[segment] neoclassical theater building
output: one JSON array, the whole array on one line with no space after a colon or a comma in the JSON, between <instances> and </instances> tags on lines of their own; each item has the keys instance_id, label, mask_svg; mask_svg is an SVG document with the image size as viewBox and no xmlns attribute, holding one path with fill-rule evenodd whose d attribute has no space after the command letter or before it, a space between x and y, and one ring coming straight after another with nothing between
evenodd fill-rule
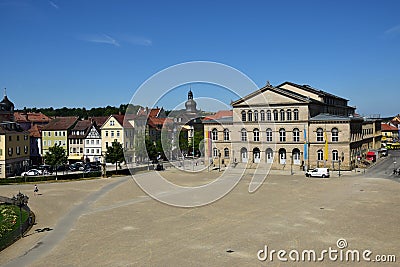
<instances>
[{"instance_id":1,"label":"neoclassical theater building","mask_svg":"<svg viewBox=\"0 0 400 267\"><path fill-rule=\"evenodd\" d=\"M368 119L358 116L355 112L355 107L348 106L348 100L307 85L301 85L289 82L285 82L277 86L271 86L268 81L267 85L238 100L231 103L233 109L231 115L215 119L203 121L206 141L205 150L206 162L214 165L252 167L260 167L270 164L272 169L285 170L302 170L306 168L321 167L327 167L334 170L339 168L349 170L361 164L367 152L381 147L381 121L377 119Z\"/></svg>"}]
</instances>

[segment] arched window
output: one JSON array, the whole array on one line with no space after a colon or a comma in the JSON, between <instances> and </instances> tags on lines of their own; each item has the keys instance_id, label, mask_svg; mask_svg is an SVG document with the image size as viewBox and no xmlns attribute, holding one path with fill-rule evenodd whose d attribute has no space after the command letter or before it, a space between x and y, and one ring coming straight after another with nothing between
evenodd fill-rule
<instances>
[{"instance_id":1,"label":"arched window","mask_svg":"<svg viewBox=\"0 0 400 267\"><path fill-rule=\"evenodd\" d=\"M294 109L293 113L294 115L294 120L299 120L299 113L298 109Z\"/></svg>"},{"instance_id":2,"label":"arched window","mask_svg":"<svg viewBox=\"0 0 400 267\"><path fill-rule=\"evenodd\" d=\"M251 110L249 111L248 112L248 121L253 121L252 114L253 114Z\"/></svg>"},{"instance_id":3,"label":"arched window","mask_svg":"<svg viewBox=\"0 0 400 267\"><path fill-rule=\"evenodd\" d=\"M241 141L247 141L247 133L246 129L243 128L241 131Z\"/></svg>"},{"instance_id":4,"label":"arched window","mask_svg":"<svg viewBox=\"0 0 400 267\"><path fill-rule=\"evenodd\" d=\"M319 142L323 142L324 141L323 130L322 128L318 128L316 132L316 138L317 140L315 141Z\"/></svg>"},{"instance_id":5,"label":"arched window","mask_svg":"<svg viewBox=\"0 0 400 267\"><path fill-rule=\"evenodd\" d=\"M244 110L242 112L241 111L242 121L246 121L246 112Z\"/></svg>"},{"instance_id":6,"label":"arched window","mask_svg":"<svg viewBox=\"0 0 400 267\"><path fill-rule=\"evenodd\" d=\"M269 163L273 163L273 150L271 148L267 148L269 149L266 149L266 162Z\"/></svg>"},{"instance_id":7,"label":"arched window","mask_svg":"<svg viewBox=\"0 0 400 267\"><path fill-rule=\"evenodd\" d=\"M240 151L241 157L241 162L247 162L248 160L247 153L247 149L243 147L243 149L242 147Z\"/></svg>"},{"instance_id":8,"label":"arched window","mask_svg":"<svg viewBox=\"0 0 400 267\"><path fill-rule=\"evenodd\" d=\"M254 112L254 121L258 121L258 112L256 109Z\"/></svg>"},{"instance_id":9,"label":"arched window","mask_svg":"<svg viewBox=\"0 0 400 267\"><path fill-rule=\"evenodd\" d=\"M332 153L332 160L335 161L339 161L339 155L337 150L333 150Z\"/></svg>"},{"instance_id":10,"label":"arched window","mask_svg":"<svg viewBox=\"0 0 400 267\"><path fill-rule=\"evenodd\" d=\"M286 150L284 148L280 148L282 149L279 149L279 163L282 164L286 164Z\"/></svg>"},{"instance_id":11,"label":"arched window","mask_svg":"<svg viewBox=\"0 0 400 267\"><path fill-rule=\"evenodd\" d=\"M280 110L280 119L281 121L285 121L285 112L282 108L282 110Z\"/></svg>"},{"instance_id":12,"label":"arched window","mask_svg":"<svg viewBox=\"0 0 400 267\"><path fill-rule=\"evenodd\" d=\"M286 142L286 133L285 129L282 128L279 130L280 142Z\"/></svg>"},{"instance_id":13,"label":"arched window","mask_svg":"<svg viewBox=\"0 0 400 267\"><path fill-rule=\"evenodd\" d=\"M212 135L211 133L212 136L212 140L218 140L218 132L216 128L215 127L212 131Z\"/></svg>"},{"instance_id":14,"label":"arched window","mask_svg":"<svg viewBox=\"0 0 400 267\"><path fill-rule=\"evenodd\" d=\"M266 131L266 141L268 142L272 142L272 129L270 128L269 127Z\"/></svg>"},{"instance_id":15,"label":"arched window","mask_svg":"<svg viewBox=\"0 0 400 267\"><path fill-rule=\"evenodd\" d=\"M229 141L230 138L229 131L228 129L224 129L223 133L224 135L224 141Z\"/></svg>"},{"instance_id":16,"label":"arched window","mask_svg":"<svg viewBox=\"0 0 400 267\"><path fill-rule=\"evenodd\" d=\"M333 128L331 132L332 132L332 142L336 142L340 141L338 139L339 136L338 135L338 130L337 128Z\"/></svg>"},{"instance_id":17,"label":"arched window","mask_svg":"<svg viewBox=\"0 0 400 267\"><path fill-rule=\"evenodd\" d=\"M218 157L219 153L218 149L214 147L213 150L213 157L216 158Z\"/></svg>"},{"instance_id":18,"label":"arched window","mask_svg":"<svg viewBox=\"0 0 400 267\"><path fill-rule=\"evenodd\" d=\"M269 109L267 112L267 121L271 121L272 119L271 115L271 111Z\"/></svg>"},{"instance_id":19,"label":"arched window","mask_svg":"<svg viewBox=\"0 0 400 267\"><path fill-rule=\"evenodd\" d=\"M224 148L224 158L229 158L229 149L228 148Z\"/></svg>"},{"instance_id":20,"label":"arched window","mask_svg":"<svg viewBox=\"0 0 400 267\"><path fill-rule=\"evenodd\" d=\"M261 110L260 113L260 118L261 116L260 120L262 121L265 121L265 114L264 110Z\"/></svg>"},{"instance_id":21,"label":"arched window","mask_svg":"<svg viewBox=\"0 0 400 267\"><path fill-rule=\"evenodd\" d=\"M300 132L298 128L294 128L293 131L293 142L299 142L300 140Z\"/></svg>"},{"instance_id":22,"label":"arched window","mask_svg":"<svg viewBox=\"0 0 400 267\"><path fill-rule=\"evenodd\" d=\"M317 153L317 160L319 161L323 161L323 151L322 150L318 150Z\"/></svg>"},{"instance_id":23,"label":"arched window","mask_svg":"<svg viewBox=\"0 0 400 267\"><path fill-rule=\"evenodd\" d=\"M259 133L259 129L255 128L253 131L253 141L257 142L260 141Z\"/></svg>"},{"instance_id":24,"label":"arched window","mask_svg":"<svg viewBox=\"0 0 400 267\"><path fill-rule=\"evenodd\" d=\"M290 121L292 120L292 113L290 109L289 109L286 111L287 115L287 120Z\"/></svg>"},{"instance_id":25,"label":"arched window","mask_svg":"<svg viewBox=\"0 0 400 267\"><path fill-rule=\"evenodd\" d=\"M273 111L274 117L274 121L278 121L278 111L276 110Z\"/></svg>"}]
</instances>

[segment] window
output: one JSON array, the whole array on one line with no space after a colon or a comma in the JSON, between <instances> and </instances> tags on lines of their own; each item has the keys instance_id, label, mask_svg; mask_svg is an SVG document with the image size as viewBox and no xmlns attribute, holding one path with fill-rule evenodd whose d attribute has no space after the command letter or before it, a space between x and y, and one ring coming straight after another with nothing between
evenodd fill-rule
<instances>
[{"instance_id":1,"label":"window","mask_svg":"<svg viewBox=\"0 0 400 267\"><path fill-rule=\"evenodd\" d=\"M294 109L293 113L294 115L294 120L299 120L299 113L298 109Z\"/></svg>"},{"instance_id":2,"label":"window","mask_svg":"<svg viewBox=\"0 0 400 267\"><path fill-rule=\"evenodd\" d=\"M20 155L20 148L18 145L16 148L16 154L19 155Z\"/></svg>"},{"instance_id":3,"label":"window","mask_svg":"<svg viewBox=\"0 0 400 267\"><path fill-rule=\"evenodd\" d=\"M241 141L247 141L247 133L246 129L243 128L241 131Z\"/></svg>"},{"instance_id":4,"label":"window","mask_svg":"<svg viewBox=\"0 0 400 267\"><path fill-rule=\"evenodd\" d=\"M114 126L115 124L115 123L112 119L110 122L110 126Z\"/></svg>"},{"instance_id":5,"label":"window","mask_svg":"<svg viewBox=\"0 0 400 267\"><path fill-rule=\"evenodd\" d=\"M111 137L114 137L114 131L111 131Z\"/></svg>"},{"instance_id":6,"label":"window","mask_svg":"<svg viewBox=\"0 0 400 267\"><path fill-rule=\"evenodd\" d=\"M272 129L268 128L266 131L266 141L268 142L272 142Z\"/></svg>"},{"instance_id":7,"label":"window","mask_svg":"<svg viewBox=\"0 0 400 267\"><path fill-rule=\"evenodd\" d=\"M45 139L43 142L43 146L47 146L47 141Z\"/></svg>"},{"instance_id":8,"label":"window","mask_svg":"<svg viewBox=\"0 0 400 267\"><path fill-rule=\"evenodd\" d=\"M229 134L229 130L228 129L224 129L224 133L223 131L224 135L224 141L228 141L230 138Z\"/></svg>"},{"instance_id":9,"label":"window","mask_svg":"<svg viewBox=\"0 0 400 267\"><path fill-rule=\"evenodd\" d=\"M9 141L12 141L12 136L9 136Z\"/></svg>"},{"instance_id":10,"label":"window","mask_svg":"<svg viewBox=\"0 0 400 267\"><path fill-rule=\"evenodd\" d=\"M294 130L293 128L293 142L299 142L300 140L300 133L299 129L295 128Z\"/></svg>"},{"instance_id":11,"label":"window","mask_svg":"<svg viewBox=\"0 0 400 267\"><path fill-rule=\"evenodd\" d=\"M292 113L290 109L289 108L286 112L287 116L287 120L290 121L292 120Z\"/></svg>"},{"instance_id":12,"label":"window","mask_svg":"<svg viewBox=\"0 0 400 267\"><path fill-rule=\"evenodd\" d=\"M213 150L213 157L216 158L218 157L218 149L214 147Z\"/></svg>"},{"instance_id":13,"label":"window","mask_svg":"<svg viewBox=\"0 0 400 267\"><path fill-rule=\"evenodd\" d=\"M248 121L252 121L253 120L252 115L252 111L250 111L252 110L248 111Z\"/></svg>"},{"instance_id":14,"label":"window","mask_svg":"<svg viewBox=\"0 0 400 267\"><path fill-rule=\"evenodd\" d=\"M91 145L94 145L94 140L91 140Z\"/></svg>"},{"instance_id":15,"label":"window","mask_svg":"<svg viewBox=\"0 0 400 267\"><path fill-rule=\"evenodd\" d=\"M242 117L242 121L246 121L246 112L244 111L241 112Z\"/></svg>"},{"instance_id":16,"label":"window","mask_svg":"<svg viewBox=\"0 0 400 267\"><path fill-rule=\"evenodd\" d=\"M285 121L285 112L282 108L282 110L280 110L280 119L281 121Z\"/></svg>"},{"instance_id":17,"label":"window","mask_svg":"<svg viewBox=\"0 0 400 267\"><path fill-rule=\"evenodd\" d=\"M254 121L258 121L258 111L254 111Z\"/></svg>"},{"instance_id":18,"label":"window","mask_svg":"<svg viewBox=\"0 0 400 267\"><path fill-rule=\"evenodd\" d=\"M63 136L65 136L65 131L63 131Z\"/></svg>"},{"instance_id":19,"label":"window","mask_svg":"<svg viewBox=\"0 0 400 267\"><path fill-rule=\"evenodd\" d=\"M212 140L218 140L218 132L216 128L215 127L212 131L211 136L212 134Z\"/></svg>"},{"instance_id":20,"label":"window","mask_svg":"<svg viewBox=\"0 0 400 267\"><path fill-rule=\"evenodd\" d=\"M83 148L80 148L80 153L83 154Z\"/></svg>"},{"instance_id":21,"label":"window","mask_svg":"<svg viewBox=\"0 0 400 267\"><path fill-rule=\"evenodd\" d=\"M280 142L286 142L286 133L285 129L282 128L279 130Z\"/></svg>"},{"instance_id":22,"label":"window","mask_svg":"<svg viewBox=\"0 0 400 267\"><path fill-rule=\"evenodd\" d=\"M257 142L260 141L259 136L259 131L257 128L253 130L253 141Z\"/></svg>"},{"instance_id":23,"label":"window","mask_svg":"<svg viewBox=\"0 0 400 267\"><path fill-rule=\"evenodd\" d=\"M51 132L49 130L48 135L50 138L51 136Z\"/></svg>"},{"instance_id":24,"label":"window","mask_svg":"<svg viewBox=\"0 0 400 267\"><path fill-rule=\"evenodd\" d=\"M59 136L57 134L57 131L55 131L55 136Z\"/></svg>"},{"instance_id":25,"label":"window","mask_svg":"<svg viewBox=\"0 0 400 267\"><path fill-rule=\"evenodd\" d=\"M75 152L76 154L76 148L75 147L71 149L74 149L72 150L74 154Z\"/></svg>"},{"instance_id":26,"label":"window","mask_svg":"<svg viewBox=\"0 0 400 267\"><path fill-rule=\"evenodd\" d=\"M316 132L317 142L322 142L324 141L323 134L323 130L322 128L318 128Z\"/></svg>"},{"instance_id":27,"label":"window","mask_svg":"<svg viewBox=\"0 0 400 267\"><path fill-rule=\"evenodd\" d=\"M120 137L120 131L117 131L117 137Z\"/></svg>"},{"instance_id":28,"label":"window","mask_svg":"<svg viewBox=\"0 0 400 267\"><path fill-rule=\"evenodd\" d=\"M319 161L323 161L323 151L322 150L318 150L317 153L317 160Z\"/></svg>"},{"instance_id":29,"label":"window","mask_svg":"<svg viewBox=\"0 0 400 267\"><path fill-rule=\"evenodd\" d=\"M271 116L271 112L269 109L267 112L267 121L271 121L272 120Z\"/></svg>"},{"instance_id":30,"label":"window","mask_svg":"<svg viewBox=\"0 0 400 267\"><path fill-rule=\"evenodd\" d=\"M19 139L19 135L17 135L17 141L19 141L20 137Z\"/></svg>"},{"instance_id":31,"label":"window","mask_svg":"<svg viewBox=\"0 0 400 267\"><path fill-rule=\"evenodd\" d=\"M273 163L273 150L270 148L269 147L266 151L266 159L267 163Z\"/></svg>"},{"instance_id":32,"label":"window","mask_svg":"<svg viewBox=\"0 0 400 267\"><path fill-rule=\"evenodd\" d=\"M91 153L94 154L94 149L91 149Z\"/></svg>"},{"instance_id":33,"label":"window","mask_svg":"<svg viewBox=\"0 0 400 267\"><path fill-rule=\"evenodd\" d=\"M333 128L332 131L332 142L338 142L338 130L337 128Z\"/></svg>"},{"instance_id":34,"label":"window","mask_svg":"<svg viewBox=\"0 0 400 267\"><path fill-rule=\"evenodd\" d=\"M260 115L261 119L260 117L261 121L265 121L265 114L264 110L261 110Z\"/></svg>"},{"instance_id":35,"label":"window","mask_svg":"<svg viewBox=\"0 0 400 267\"><path fill-rule=\"evenodd\" d=\"M106 148L108 147L108 142L105 142Z\"/></svg>"},{"instance_id":36,"label":"window","mask_svg":"<svg viewBox=\"0 0 400 267\"><path fill-rule=\"evenodd\" d=\"M229 158L229 149L228 148L224 148L224 158Z\"/></svg>"},{"instance_id":37,"label":"window","mask_svg":"<svg viewBox=\"0 0 400 267\"><path fill-rule=\"evenodd\" d=\"M278 121L278 111L276 110L273 111L274 117L274 121Z\"/></svg>"},{"instance_id":38,"label":"window","mask_svg":"<svg viewBox=\"0 0 400 267\"><path fill-rule=\"evenodd\" d=\"M89 149L86 149L86 154L89 154Z\"/></svg>"},{"instance_id":39,"label":"window","mask_svg":"<svg viewBox=\"0 0 400 267\"><path fill-rule=\"evenodd\" d=\"M43 135L44 136L46 136L46 132L44 130Z\"/></svg>"},{"instance_id":40,"label":"window","mask_svg":"<svg viewBox=\"0 0 400 267\"><path fill-rule=\"evenodd\" d=\"M333 150L332 153L332 160L335 161L339 161L338 152L337 150Z\"/></svg>"},{"instance_id":41,"label":"window","mask_svg":"<svg viewBox=\"0 0 400 267\"><path fill-rule=\"evenodd\" d=\"M48 141L48 146L51 146L51 140Z\"/></svg>"},{"instance_id":42,"label":"window","mask_svg":"<svg viewBox=\"0 0 400 267\"><path fill-rule=\"evenodd\" d=\"M108 137L108 131L105 131L105 136Z\"/></svg>"},{"instance_id":43,"label":"window","mask_svg":"<svg viewBox=\"0 0 400 267\"><path fill-rule=\"evenodd\" d=\"M96 149L96 154L99 154L99 149Z\"/></svg>"},{"instance_id":44,"label":"window","mask_svg":"<svg viewBox=\"0 0 400 267\"><path fill-rule=\"evenodd\" d=\"M88 145L89 144L89 140L86 140L86 144Z\"/></svg>"},{"instance_id":45,"label":"window","mask_svg":"<svg viewBox=\"0 0 400 267\"><path fill-rule=\"evenodd\" d=\"M13 152L13 148L9 148L8 151L8 155L11 156L12 156Z\"/></svg>"},{"instance_id":46,"label":"window","mask_svg":"<svg viewBox=\"0 0 400 267\"><path fill-rule=\"evenodd\" d=\"M99 145L100 140L97 139L96 142L97 145Z\"/></svg>"}]
</instances>

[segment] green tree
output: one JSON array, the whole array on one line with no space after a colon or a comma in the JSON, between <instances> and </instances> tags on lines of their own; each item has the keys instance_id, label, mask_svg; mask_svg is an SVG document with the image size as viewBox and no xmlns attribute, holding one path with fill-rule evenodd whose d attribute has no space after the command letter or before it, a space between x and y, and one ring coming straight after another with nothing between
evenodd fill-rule
<instances>
[{"instance_id":1,"label":"green tree","mask_svg":"<svg viewBox=\"0 0 400 267\"><path fill-rule=\"evenodd\" d=\"M114 141L111 146L109 146L107 147L106 156L106 161L111 163L114 164L115 164L116 170L117 173L117 169L118 163L124 162L125 161L123 149L122 144L116 141Z\"/></svg>"},{"instance_id":2,"label":"green tree","mask_svg":"<svg viewBox=\"0 0 400 267\"><path fill-rule=\"evenodd\" d=\"M57 167L66 163L67 163L67 157L65 149L59 145L55 144L54 146L50 147L48 152L45 153L44 157L45 163L53 167L54 168L55 166L56 174L56 178L57 176Z\"/></svg>"}]
</instances>

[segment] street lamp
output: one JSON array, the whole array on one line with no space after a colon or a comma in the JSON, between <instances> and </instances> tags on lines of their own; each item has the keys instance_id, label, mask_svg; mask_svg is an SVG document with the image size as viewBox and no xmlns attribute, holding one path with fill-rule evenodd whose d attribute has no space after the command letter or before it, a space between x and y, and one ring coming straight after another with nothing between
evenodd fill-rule
<instances>
[{"instance_id":1,"label":"street lamp","mask_svg":"<svg viewBox=\"0 0 400 267\"><path fill-rule=\"evenodd\" d=\"M20 192L16 195L18 196L13 196L12 200L14 205L16 205L19 207L20 211L20 237L23 238L22 221L22 207L26 205L27 205L29 197L25 195Z\"/></svg>"},{"instance_id":2,"label":"street lamp","mask_svg":"<svg viewBox=\"0 0 400 267\"><path fill-rule=\"evenodd\" d=\"M221 165L221 154L220 150L218 150L219 164L219 169L218 167L219 171L220 173Z\"/></svg>"}]
</instances>

